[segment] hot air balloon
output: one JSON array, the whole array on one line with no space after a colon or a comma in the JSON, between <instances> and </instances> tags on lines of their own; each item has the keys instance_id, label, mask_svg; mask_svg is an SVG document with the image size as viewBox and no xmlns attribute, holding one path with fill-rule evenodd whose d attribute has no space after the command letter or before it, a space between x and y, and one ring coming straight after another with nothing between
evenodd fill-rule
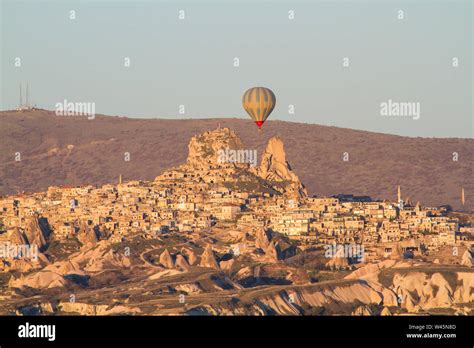
<instances>
[{"instance_id":1,"label":"hot air balloon","mask_svg":"<svg viewBox=\"0 0 474 348\"><path fill-rule=\"evenodd\" d=\"M254 87L249 89L244 93L242 101L243 107L245 110L256 124L260 131L263 124L273 110L276 104L276 99L274 93L270 89L263 87Z\"/></svg>"}]
</instances>

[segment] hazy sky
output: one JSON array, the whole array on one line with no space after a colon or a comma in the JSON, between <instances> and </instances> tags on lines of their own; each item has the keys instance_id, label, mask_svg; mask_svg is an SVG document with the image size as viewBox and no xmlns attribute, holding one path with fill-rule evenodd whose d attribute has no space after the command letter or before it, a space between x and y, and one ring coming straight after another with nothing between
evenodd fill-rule
<instances>
[{"instance_id":1,"label":"hazy sky","mask_svg":"<svg viewBox=\"0 0 474 348\"><path fill-rule=\"evenodd\" d=\"M274 119L314 123L412 136L473 137L473 90L472 85L473 9L472 0L418 1L167 1L26 1L1 0L1 110L17 108L19 101L19 82L29 82L31 98L39 107L54 110L55 104L64 100L95 103L97 113L135 117L185 118L224 117L248 117L241 105L241 96L248 87L265 85L275 92L278 104L270 117ZM381 116L380 103L389 101L420 103L420 118ZM185 115L178 114L180 104L185 105ZM130 57L131 67L124 67L125 57ZM343 57L349 57L349 67L343 67ZM180 9L185 11L185 20L178 19ZM21 58L21 67L15 67L15 57ZM459 59L459 67L453 67L453 56ZM234 67L234 57L239 57L240 67ZM295 114L289 114L289 104L294 105ZM294 20L289 19L289 10L294 10ZM398 19L399 10L403 10L404 20ZM76 19L70 20L71 10L75 11Z\"/></svg>"}]
</instances>

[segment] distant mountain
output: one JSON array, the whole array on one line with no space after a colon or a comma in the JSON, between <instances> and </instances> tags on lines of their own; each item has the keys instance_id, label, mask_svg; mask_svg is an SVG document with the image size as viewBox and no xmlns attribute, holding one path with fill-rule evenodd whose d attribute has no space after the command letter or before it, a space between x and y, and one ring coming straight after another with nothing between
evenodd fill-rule
<instances>
[{"instance_id":1,"label":"distant mountain","mask_svg":"<svg viewBox=\"0 0 474 348\"><path fill-rule=\"evenodd\" d=\"M266 121L262 132L258 132L252 121L234 118L173 120L165 119L137 119L99 115L92 120L82 116L56 116L52 111L34 110L0 112L0 194L11 194L20 191L41 191L52 185L102 184L116 182L121 174L124 181L141 179L152 180L164 171L186 161L189 140L193 135L219 127L228 127L235 131L247 149L257 149L259 159L269 139L277 135L285 144L286 156L294 171L305 185L309 195L328 196L340 194L368 195L375 199L385 199L396 200L397 184L401 185L403 198L409 196L412 202L420 201L424 205L439 205L450 204L456 209L473 209L474 178L472 171L474 163L474 139L440 138L413 138L319 125L276 121ZM465 189L465 207L461 206L461 186ZM459 161L453 160L456 152Z\"/></svg>"}]
</instances>

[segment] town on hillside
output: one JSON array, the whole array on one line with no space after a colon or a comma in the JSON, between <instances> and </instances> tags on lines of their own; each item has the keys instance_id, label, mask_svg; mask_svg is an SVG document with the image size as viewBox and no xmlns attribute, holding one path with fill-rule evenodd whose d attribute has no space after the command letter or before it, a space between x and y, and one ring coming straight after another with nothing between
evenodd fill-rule
<instances>
[{"instance_id":1,"label":"town on hillside","mask_svg":"<svg viewBox=\"0 0 474 348\"><path fill-rule=\"evenodd\" d=\"M186 163L166 171L151 181L124 180L118 173L118 182L101 186L51 187L45 192L26 193L0 198L0 244L37 246L40 255L35 262L22 260L21 255L1 259L0 272L13 274L8 284L11 289L48 288L65 285L65 278L39 278L31 271L39 269L37 263L51 264L62 259L51 251L52 247L73 241L80 247L74 252L82 254L100 244L119 246L138 236L144 240L165 240L168 235L186 239L179 243L183 248L161 249L160 254L142 261L160 267L187 270L198 262L201 253L199 266L223 270L235 268L241 257L245 256L255 264L276 263L295 258L307 252L319 251L326 259L318 268L338 271L355 270L365 265L391 260L399 261L416 259L437 264L440 250L457 258L460 265L472 267L472 248L474 230L469 221L453 214L448 207L428 207L402 199L402 187L394 188L397 200L374 200L366 196L341 195L332 197L311 197L287 161L282 140L276 137L270 139L258 165L252 161L253 150L245 148L236 134L228 128L221 128L194 136L189 143L189 153ZM84 271L78 262L59 275L74 271ZM290 281L297 283L312 283L315 279L303 278ZM89 272L94 267L89 260ZM191 252L199 244L202 248ZM258 279L258 272L251 276Z\"/></svg>"}]
</instances>

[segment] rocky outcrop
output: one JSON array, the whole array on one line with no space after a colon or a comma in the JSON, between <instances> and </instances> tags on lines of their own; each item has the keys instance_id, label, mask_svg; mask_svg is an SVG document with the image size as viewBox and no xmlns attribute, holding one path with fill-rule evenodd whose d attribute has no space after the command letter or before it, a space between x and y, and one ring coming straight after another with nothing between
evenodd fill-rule
<instances>
[{"instance_id":1,"label":"rocky outcrop","mask_svg":"<svg viewBox=\"0 0 474 348\"><path fill-rule=\"evenodd\" d=\"M199 266L204 267L218 269L220 268L215 256L215 255L210 244L208 244L205 249L202 255L201 256L201 260Z\"/></svg>"},{"instance_id":2,"label":"rocky outcrop","mask_svg":"<svg viewBox=\"0 0 474 348\"><path fill-rule=\"evenodd\" d=\"M101 240L94 246L83 248L80 252L73 254L70 258L70 260L78 264L84 264L83 271L90 273L101 272L106 269L115 268L127 268L131 266L130 258L126 256L125 252L121 250L114 250L109 247L109 242L105 240Z\"/></svg>"},{"instance_id":3,"label":"rocky outcrop","mask_svg":"<svg viewBox=\"0 0 474 348\"><path fill-rule=\"evenodd\" d=\"M107 305L92 304L75 302L60 302L58 305L58 309L60 312L71 313L76 313L82 315L133 315L140 314L141 310L139 308L129 307L122 305L117 305L113 306Z\"/></svg>"},{"instance_id":4,"label":"rocky outcrop","mask_svg":"<svg viewBox=\"0 0 474 348\"><path fill-rule=\"evenodd\" d=\"M235 263L234 259L232 259L225 261L221 261L219 264L221 269L226 270L230 270L234 264Z\"/></svg>"},{"instance_id":5,"label":"rocky outcrop","mask_svg":"<svg viewBox=\"0 0 474 348\"><path fill-rule=\"evenodd\" d=\"M175 264L174 265L173 259L171 255L168 250L169 249L165 249L160 256L159 260L160 264L167 268L171 268L170 269L174 268Z\"/></svg>"},{"instance_id":6,"label":"rocky outcrop","mask_svg":"<svg viewBox=\"0 0 474 348\"><path fill-rule=\"evenodd\" d=\"M256 237L255 244L256 248L259 248L263 250L266 250L270 243L270 238L267 232L264 228L260 228L262 229L258 229L256 233Z\"/></svg>"},{"instance_id":7,"label":"rocky outcrop","mask_svg":"<svg viewBox=\"0 0 474 348\"><path fill-rule=\"evenodd\" d=\"M368 306L358 306L352 313L353 316L369 316L373 315L372 311L371 310Z\"/></svg>"},{"instance_id":8,"label":"rocky outcrop","mask_svg":"<svg viewBox=\"0 0 474 348\"><path fill-rule=\"evenodd\" d=\"M457 280L459 284L454 291L453 296L454 300L458 303L468 303L474 301L474 273L470 272L458 272L457 275Z\"/></svg>"},{"instance_id":9,"label":"rocky outcrop","mask_svg":"<svg viewBox=\"0 0 474 348\"><path fill-rule=\"evenodd\" d=\"M386 260L381 262L368 264L356 270L345 277L345 279L366 279L376 281L380 270L392 267L396 264L396 260Z\"/></svg>"},{"instance_id":10,"label":"rocky outcrop","mask_svg":"<svg viewBox=\"0 0 474 348\"><path fill-rule=\"evenodd\" d=\"M187 262L188 262L190 266L196 265L197 263L197 257L194 251L190 249L186 249L184 247L181 251L181 253L187 256Z\"/></svg>"},{"instance_id":11,"label":"rocky outcrop","mask_svg":"<svg viewBox=\"0 0 474 348\"><path fill-rule=\"evenodd\" d=\"M154 273L147 278L150 280L154 280L161 279L174 276L183 273L182 271L175 269L165 269Z\"/></svg>"},{"instance_id":12,"label":"rocky outcrop","mask_svg":"<svg viewBox=\"0 0 474 348\"><path fill-rule=\"evenodd\" d=\"M364 282L360 281L343 282L326 285L310 285L282 291L278 290L261 293L258 289L255 293L249 292L246 294L247 300L245 305L238 303L213 305L209 306L199 306L200 311L195 310L191 313L196 314L231 315L297 315L304 314L303 307L308 308L324 308L327 310L334 305L343 304L359 303L366 305L378 305L382 300L381 295Z\"/></svg>"},{"instance_id":13,"label":"rocky outcrop","mask_svg":"<svg viewBox=\"0 0 474 348\"><path fill-rule=\"evenodd\" d=\"M56 262L45 267L44 268L43 270L48 270L57 273L61 275L74 274L78 274L83 275L84 273L81 269L78 263L72 260L64 260L66 261L62 261Z\"/></svg>"},{"instance_id":14,"label":"rocky outcrop","mask_svg":"<svg viewBox=\"0 0 474 348\"><path fill-rule=\"evenodd\" d=\"M26 287L38 289L42 289L59 287L63 287L69 284L69 278L72 276L85 277L86 275L80 268L80 266L75 261L67 260L65 261L61 261L48 265L38 272L24 276L23 274L18 278L12 277L9 282L9 287L14 288L24 288Z\"/></svg>"},{"instance_id":15,"label":"rocky outcrop","mask_svg":"<svg viewBox=\"0 0 474 348\"><path fill-rule=\"evenodd\" d=\"M220 128L215 130L206 132L192 137L188 145L188 151L187 164L192 167L199 168L219 165L219 151L227 149L237 150L243 148L243 145L239 137L233 131L228 128Z\"/></svg>"},{"instance_id":16,"label":"rocky outcrop","mask_svg":"<svg viewBox=\"0 0 474 348\"><path fill-rule=\"evenodd\" d=\"M330 259L326 264L326 267L333 270L342 270L348 269L352 268L347 257L345 256L343 248L339 248L336 252Z\"/></svg>"},{"instance_id":17,"label":"rocky outcrop","mask_svg":"<svg viewBox=\"0 0 474 348\"><path fill-rule=\"evenodd\" d=\"M269 261L274 262L278 262L276 261L280 260L280 254L278 244L277 244L272 241L271 241L267 248L265 250L265 258Z\"/></svg>"},{"instance_id":18,"label":"rocky outcrop","mask_svg":"<svg viewBox=\"0 0 474 348\"><path fill-rule=\"evenodd\" d=\"M190 267L189 263L188 262L184 257L183 255L179 254L176 257L176 267L184 271L188 271Z\"/></svg>"},{"instance_id":19,"label":"rocky outcrop","mask_svg":"<svg viewBox=\"0 0 474 348\"><path fill-rule=\"evenodd\" d=\"M25 235L27 240L30 245L37 245L41 251L46 245L49 232L47 222L43 219L37 216L33 216L26 219L25 226Z\"/></svg>"},{"instance_id":20,"label":"rocky outcrop","mask_svg":"<svg viewBox=\"0 0 474 348\"><path fill-rule=\"evenodd\" d=\"M281 187L283 183L285 193L290 196L295 196L295 198L307 197L307 192L297 175L293 172L289 164L286 159L286 155L283 143L281 139L277 137L272 137L268 142L267 147L262 155L260 167L256 169L256 174L265 180L275 184L280 187Z\"/></svg>"},{"instance_id":21,"label":"rocky outcrop","mask_svg":"<svg viewBox=\"0 0 474 348\"><path fill-rule=\"evenodd\" d=\"M12 231L10 237L10 243L16 245L26 245L28 242L27 238L23 232L17 227L15 227Z\"/></svg>"},{"instance_id":22,"label":"rocky outcrop","mask_svg":"<svg viewBox=\"0 0 474 348\"><path fill-rule=\"evenodd\" d=\"M417 312L422 309L441 308L447 308L452 306L454 301L453 290L447 280L439 273L435 273L430 276L424 273L418 272L411 272L408 274L395 274L393 280L393 288L401 301L401 306L412 312Z\"/></svg>"},{"instance_id":23,"label":"rocky outcrop","mask_svg":"<svg viewBox=\"0 0 474 348\"><path fill-rule=\"evenodd\" d=\"M55 272L48 270L43 270L38 272L31 275L25 277L22 273L19 278L11 278L8 284L10 288L24 288L26 287L38 289L44 289L49 288L62 287L67 284L67 280L61 275Z\"/></svg>"},{"instance_id":24,"label":"rocky outcrop","mask_svg":"<svg viewBox=\"0 0 474 348\"><path fill-rule=\"evenodd\" d=\"M203 292L203 290L199 284L200 283L191 282L189 283L185 283L174 286L174 290L183 293L190 295L194 294L198 294Z\"/></svg>"},{"instance_id":25,"label":"rocky outcrop","mask_svg":"<svg viewBox=\"0 0 474 348\"><path fill-rule=\"evenodd\" d=\"M270 139L262 156L262 162L259 168L257 164L257 153L255 149L245 149L239 137L230 128L219 128L212 131L208 131L192 137L188 145L188 156L185 163L175 168L168 170L156 177L154 181L164 181L176 179L182 179L219 185L223 185L233 190L264 191L283 195L289 199L301 199L308 195L303 185L286 160L286 156L281 139L275 137Z\"/></svg>"},{"instance_id":26,"label":"rocky outcrop","mask_svg":"<svg viewBox=\"0 0 474 348\"><path fill-rule=\"evenodd\" d=\"M333 257L326 263L326 267L332 270L343 270L350 269L351 267L347 258L345 257Z\"/></svg>"},{"instance_id":27,"label":"rocky outcrop","mask_svg":"<svg viewBox=\"0 0 474 348\"><path fill-rule=\"evenodd\" d=\"M461 265L465 266L472 267L474 266L474 262L472 254L469 250L466 250L462 257L461 264Z\"/></svg>"},{"instance_id":28,"label":"rocky outcrop","mask_svg":"<svg viewBox=\"0 0 474 348\"><path fill-rule=\"evenodd\" d=\"M77 237L80 242L85 245L95 245L99 240L98 236L96 232L93 227L89 226L89 224L85 221L81 223Z\"/></svg>"},{"instance_id":29,"label":"rocky outcrop","mask_svg":"<svg viewBox=\"0 0 474 348\"><path fill-rule=\"evenodd\" d=\"M434 308L453 308L465 303L474 302L474 293L471 292L474 287L474 272L463 272L462 269L456 270L447 269L442 271L429 272L421 264L419 269L411 263L397 262L393 260L387 260L376 264L370 264L360 268L349 275L344 279L364 279L375 290L382 294L383 298L383 304L386 306L395 306L403 308L412 313L416 313L424 311L428 311Z\"/></svg>"}]
</instances>

